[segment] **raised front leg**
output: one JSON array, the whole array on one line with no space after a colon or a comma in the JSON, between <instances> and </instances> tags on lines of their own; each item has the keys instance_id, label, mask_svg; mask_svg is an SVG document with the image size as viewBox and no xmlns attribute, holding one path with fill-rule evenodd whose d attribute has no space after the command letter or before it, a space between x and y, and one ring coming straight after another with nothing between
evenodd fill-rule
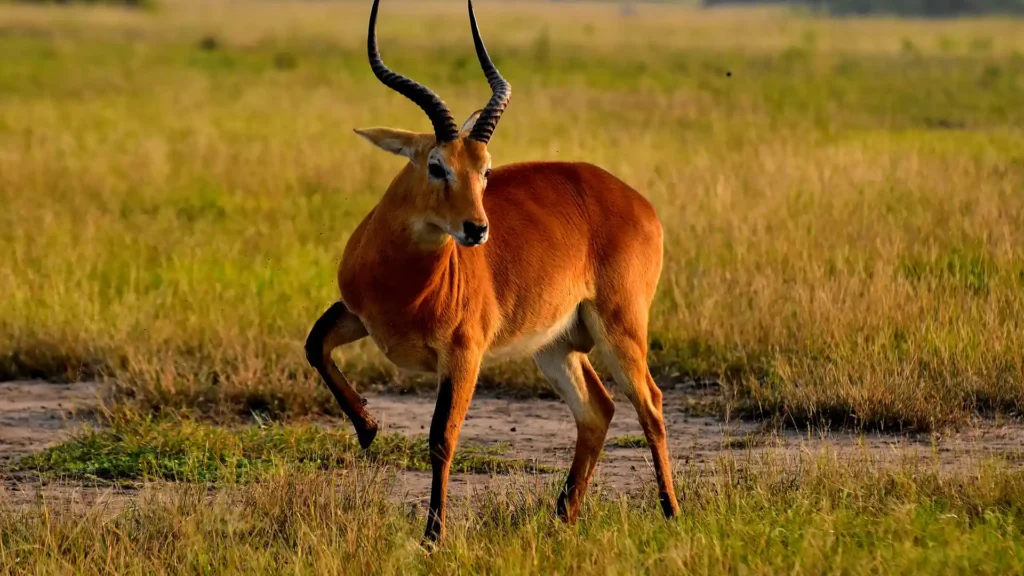
<instances>
[{"instance_id":1,"label":"raised front leg","mask_svg":"<svg viewBox=\"0 0 1024 576\"><path fill-rule=\"evenodd\" d=\"M455 357L450 359L439 371L440 380L437 400L429 434L429 443L432 471L432 481L430 503L424 538L425 542L435 542L443 538L449 477L452 459L457 445L459 433L473 396L479 372L481 358L479 354L460 350Z\"/></svg>"},{"instance_id":2,"label":"raised front leg","mask_svg":"<svg viewBox=\"0 0 1024 576\"><path fill-rule=\"evenodd\" d=\"M367 332L361 321L345 307L344 303L338 302L330 307L314 325L307 338L305 349L308 361L321 375L343 411L353 423L360 445L365 449L369 447L376 435L378 426L374 417L366 410L363 399L354 389L332 359L331 353L336 347L356 341L366 336Z\"/></svg>"}]
</instances>

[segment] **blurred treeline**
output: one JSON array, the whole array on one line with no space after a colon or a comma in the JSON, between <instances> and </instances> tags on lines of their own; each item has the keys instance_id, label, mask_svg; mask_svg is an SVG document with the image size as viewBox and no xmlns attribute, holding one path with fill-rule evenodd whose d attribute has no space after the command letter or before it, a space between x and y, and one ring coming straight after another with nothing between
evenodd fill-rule
<instances>
[{"instance_id":1,"label":"blurred treeline","mask_svg":"<svg viewBox=\"0 0 1024 576\"><path fill-rule=\"evenodd\" d=\"M954 17L958 16L1024 14L1024 0L702 0L705 6L728 4L788 4L806 7L813 10L838 15L892 15L914 17Z\"/></svg>"},{"instance_id":2,"label":"blurred treeline","mask_svg":"<svg viewBox=\"0 0 1024 576\"><path fill-rule=\"evenodd\" d=\"M135 8L141 8L152 7L159 2L156 0L17 0L15 1L31 4L41 4L64 5L76 4L81 5L98 5L121 6Z\"/></svg>"},{"instance_id":3,"label":"blurred treeline","mask_svg":"<svg viewBox=\"0 0 1024 576\"><path fill-rule=\"evenodd\" d=\"M816 12L838 15L891 15L913 17L949 17L979 15L1005 15L1024 14L1024 0L700 0L704 6L712 6L730 4L784 4L808 8ZM151 6L159 0L19 0L30 3L51 4L105 4L138 7ZM644 3L645 0L623 0L623 6L627 8L632 4ZM647 0L646 1L663 2L672 0ZM555 2L564 0L550 0Z\"/></svg>"}]
</instances>

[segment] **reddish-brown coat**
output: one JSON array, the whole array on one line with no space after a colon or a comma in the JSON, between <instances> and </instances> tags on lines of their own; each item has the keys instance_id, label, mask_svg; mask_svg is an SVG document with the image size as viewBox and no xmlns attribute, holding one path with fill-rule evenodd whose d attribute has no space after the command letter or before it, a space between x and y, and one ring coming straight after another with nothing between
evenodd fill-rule
<instances>
[{"instance_id":1,"label":"reddish-brown coat","mask_svg":"<svg viewBox=\"0 0 1024 576\"><path fill-rule=\"evenodd\" d=\"M647 322L662 265L662 229L652 204L622 181L594 165L579 163L522 163L499 168L485 179L490 160L483 145L460 139L437 148L429 136L384 129L359 132L379 146L411 158L376 206L355 231L346 246L337 277L341 298L315 325L306 343L307 354L353 422L361 444L367 448L376 436L378 424L330 358L331 349L369 335L389 359L402 368L438 373L438 397L429 437L433 475L426 539L434 541L443 535L449 470L463 420L470 405L481 363L492 355L513 356L531 355L573 412L578 431L576 452L556 511L573 522L596 465L615 407L586 355L596 345L636 409L650 446L665 515L677 515L660 394L647 368ZM456 243L450 232L459 221L490 222L489 241L469 248ZM446 181L427 176L428 155L441 158L450 171Z\"/></svg>"},{"instance_id":2,"label":"reddish-brown coat","mask_svg":"<svg viewBox=\"0 0 1024 576\"><path fill-rule=\"evenodd\" d=\"M536 364L567 403L577 424L577 447L556 511L566 521L574 521L600 454L615 406L586 355L595 345L635 409L650 446L665 516L677 514L662 408L662 396L647 367L647 324L662 265L662 229L652 206L637 192L604 170L588 164L528 163L508 166L493 172L486 146L511 92L484 49L469 0L468 5L477 56L494 93L486 108L470 117L456 135L449 109L427 88L387 69L377 52L375 24L379 0L375 0L370 16L368 54L372 69L382 82L420 104L436 128L433 135L386 128L355 130L372 144L410 160L348 242L338 274L341 298L317 320L306 341L306 354L352 422L363 448L371 445L379 427L357 393L331 359L332 349L370 335L388 358L401 367L438 374L438 395L428 439L433 477L425 540L436 541L443 536L449 473L460 430L472 399L482 361L489 358L532 354Z\"/></svg>"},{"instance_id":3,"label":"reddish-brown coat","mask_svg":"<svg viewBox=\"0 0 1024 576\"><path fill-rule=\"evenodd\" d=\"M436 372L438 353L452 346L453 338L464 339L484 351L513 345L516 340L544 331L570 314L583 302L597 298L599 289L607 292L630 291L624 282L633 284L648 301L653 296L661 266L661 227L653 207L643 196L609 173L591 164L546 162L514 164L493 170L483 196L483 206L490 223L490 241L479 247L461 247L449 238L440 248L415 249L408 227L401 224L405 207L395 206L404 196L391 187L379 205L359 225L348 242L337 277L343 302L363 323L382 351L401 368Z\"/></svg>"}]
</instances>

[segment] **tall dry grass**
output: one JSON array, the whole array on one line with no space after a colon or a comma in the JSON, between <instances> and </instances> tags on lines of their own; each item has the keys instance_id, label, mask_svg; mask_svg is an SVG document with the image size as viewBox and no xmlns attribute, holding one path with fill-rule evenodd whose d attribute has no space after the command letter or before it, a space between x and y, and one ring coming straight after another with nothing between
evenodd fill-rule
<instances>
[{"instance_id":1,"label":"tall dry grass","mask_svg":"<svg viewBox=\"0 0 1024 576\"><path fill-rule=\"evenodd\" d=\"M1018 412L1024 403L1024 194L1021 25L1009 19L932 22L817 20L773 10L700 12L683 7L643 6L630 18L611 5L482 3L478 8L490 49L516 92L491 149L497 164L529 159L584 160L603 165L653 200L666 228L666 264L652 319L652 366L664 379L717 376L731 409L799 424L808 422L926 429L959 423L980 411ZM300 352L308 327L337 295L333 275L347 236L380 195L402 162L364 145L349 129L372 124L426 129L421 112L374 81L363 56L364 4L185 2L144 13L0 5L0 253L0 371L3 377L115 378L124 397L148 406L230 413L258 410L285 415L334 410ZM381 42L388 64L435 87L460 115L485 103L487 89L472 57L461 3L386 3L381 18ZM366 343L344 349L342 360L360 380L406 382ZM490 386L537 387L537 373L521 362L487 372Z\"/></svg>"},{"instance_id":2,"label":"tall dry grass","mask_svg":"<svg viewBox=\"0 0 1024 576\"><path fill-rule=\"evenodd\" d=\"M1019 572L1024 564L1020 475L991 464L978 469L981 474L940 474L922 462L887 467L865 459L842 460L825 454L792 459L722 460L706 476L694 469L679 475L684 514L670 522L661 517L654 494L626 497L591 491L577 526L566 526L551 513L556 488L522 475L502 484L505 488L454 500L445 545L429 554L419 544L425 511L414 502L395 501L394 478L380 469L357 468L340 473L311 472L267 475L261 482L210 491L204 484L151 485L127 500L107 497L108 505L76 505L56 496L21 505L0 494L0 572L24 574L175 574L220 573L275 574L286 572L329 574L766 574L801 572L820 574L1006 574Z\"/></svg>"}]
</instances>

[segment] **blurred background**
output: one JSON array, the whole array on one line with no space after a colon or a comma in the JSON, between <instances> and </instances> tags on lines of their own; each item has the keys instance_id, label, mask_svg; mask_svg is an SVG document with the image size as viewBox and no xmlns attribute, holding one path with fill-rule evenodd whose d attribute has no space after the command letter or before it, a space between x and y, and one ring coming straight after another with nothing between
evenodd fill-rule
<instances>
[{"instance_id":1,"label":"blurred background","mask_svg":"<svg viewBox=\"0 0 1024 576\"><path fill-rule=\"evenodd\" d=\"M490 147L496 165L537 159L593 161L624 179L654 202L666 229L666 262L652 320L650 362L661 386L699 389L698 409L781 419L928 430L988 412L1017 413L1024 404L1024 137L1024 31L1021 0L830 0L806 3L480 1L476 8L487 47L515 91ZM364 55L369 1L114 0L107 2L0 2L0 379L112 380L119 400L153 411L300 416L337 410L305 361L301 346L313 321L338 297L334 273L348 236L381 195L403 161L374 149L353 134L352 128L381 125L428 131L430 125L417 107L376 82ZM383 0L379 24L381 52L389 66L434 88L461 118L485 104L490 92L475 60L464 2ZM396 373L366 342L340 350L339 359L362 385L432 389L432 383ZM482 386L531 395L549 393L530 362L488 369Z\"/></svg>"},{"instance_id":2,"label":"blurred background","mask_svg":"<svg viewBox=\"0 0 1024 576\"><path fill-rule=\"evenodd\" d=\"M806 8L821 13L836 15L898 15L908 17L928 17L943 18L963 16L1018 14L1024 13L1024 5L1018 0L831 0L811 0L807 2L764 2L741 0L704 0L703 6L739 4L787 5Z\"/></svg>"}]
</instances>

